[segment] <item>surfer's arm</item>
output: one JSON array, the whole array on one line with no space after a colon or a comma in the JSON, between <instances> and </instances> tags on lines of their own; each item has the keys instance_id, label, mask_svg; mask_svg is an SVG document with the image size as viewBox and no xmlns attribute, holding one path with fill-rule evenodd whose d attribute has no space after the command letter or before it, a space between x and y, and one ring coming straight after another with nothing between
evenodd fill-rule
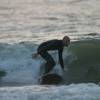
<instances>
[{"instance_id":1,"label":"surfer's arm","mask_svg":"<svg viewBox=\"0 0 100 100\"><path fill-rule=\"evenodd\" d=\"M64 65L62 55L63 49L61 49L58 51L59 55L59 61L62 69L64 69Z\"/></svg>"}]
</instances>

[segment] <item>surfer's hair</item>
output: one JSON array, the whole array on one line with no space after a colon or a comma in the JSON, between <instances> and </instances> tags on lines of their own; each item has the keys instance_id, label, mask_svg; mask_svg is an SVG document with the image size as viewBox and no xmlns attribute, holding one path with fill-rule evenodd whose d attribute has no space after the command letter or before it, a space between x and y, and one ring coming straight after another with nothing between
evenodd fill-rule
<instances>
[{"instance_id":1,"label":"surfer's hair","mask_svg":"<svg viewBox=\"0 0 100 100\"><path fill-rule=\"evenodd\" d=\"M68 46L70 43L70 38L68 36L64 36L63 38L63 42L64 46Z\"/></svg>"}]
</instances>

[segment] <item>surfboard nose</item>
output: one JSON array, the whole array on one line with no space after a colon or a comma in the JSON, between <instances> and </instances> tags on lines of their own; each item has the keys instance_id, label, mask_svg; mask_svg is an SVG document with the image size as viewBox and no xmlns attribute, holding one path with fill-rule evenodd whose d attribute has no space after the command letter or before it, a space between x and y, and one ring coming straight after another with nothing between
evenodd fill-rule
<instances>
[{"instance_id":1,"label":"surfboard nose","mask_svg":"<svg viewBox=\"0 0 100 100\"><path fill-rule=\"evenodd\" d=\"M62 82L62 80L63 80L61 76L57 74L48 74L44 76L41 78L41 83L39 84L44 85L56 85Z\"/></svg>"}]
</instances>

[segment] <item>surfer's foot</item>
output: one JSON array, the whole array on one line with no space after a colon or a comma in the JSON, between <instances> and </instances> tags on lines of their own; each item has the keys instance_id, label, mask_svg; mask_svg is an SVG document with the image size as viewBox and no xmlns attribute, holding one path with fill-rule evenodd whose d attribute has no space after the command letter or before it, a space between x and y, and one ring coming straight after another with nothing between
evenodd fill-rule
<instances>
[{"instance_id":1,"label":"surfer's foot","mask_svg":"<svg viewBox=\"0 0 100 100\"><path fill-rule=\"evenodd\" d=\"M47 75L46 75L42 77L41 76L41 80L40 84L43 85L55 85L60 84L63 80L63 79L60 75L54 74L49 74Z\"/></svg>"}]
</instances>

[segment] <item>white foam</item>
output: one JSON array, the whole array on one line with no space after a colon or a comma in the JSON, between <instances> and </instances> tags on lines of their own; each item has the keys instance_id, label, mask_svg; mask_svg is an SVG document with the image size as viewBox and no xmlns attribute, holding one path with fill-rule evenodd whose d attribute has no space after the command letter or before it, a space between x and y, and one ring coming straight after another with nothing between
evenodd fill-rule
<instances>
[{"instance_id":1,"label":"white foam","mask_svg":"<svg viewBox=\"0 0 100 100\"><path fill-rule=\"evenodd\" d=\"M41 62L39 59L33 60L31 56L35 49L34 46L32 50L31 48L33 47L30 47L29 43L27 46L24 44L14 44L12 45L4 46L4 48L1 48L0 57L0 68L5 70L7 73L7 75L6 76L2 78L2 82L10 82L25 83L30 83L35 84L37 83L37 79L39 72L39 70Z\"/></svg>"},{"instance_id":2,"label":"white foam","mask_svg":"<svg viewBox=\"0 0 100 100\"><path fill-rule=\"evenodd\" d=\"M33 85L35 86L31 86L15 87L4 87L0 88L0 100L52 100L50 99L55 100L100 100L100 87L97 85L93 84L89 83L91 84L76 84L78 85L73 84L68 86L37 86Z\"/></svg>"}]
</instances>

